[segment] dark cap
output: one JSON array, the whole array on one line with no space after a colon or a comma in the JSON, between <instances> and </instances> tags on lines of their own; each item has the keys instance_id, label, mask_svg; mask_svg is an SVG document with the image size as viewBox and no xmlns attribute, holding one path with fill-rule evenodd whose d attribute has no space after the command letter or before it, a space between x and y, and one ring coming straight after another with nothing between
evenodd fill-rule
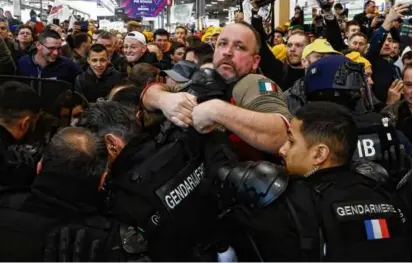
<instances>
[{"instance_id":1,"label":"dark cap","mask_svg":"<svg viewBox=\"0 0 413 263\"><path fill-rule=\"evenodd\" d=\"M163 71L166 75L172 79L177 82L188 82L190 79L192 75L197 69L197 65L194 63L190 61L182 60L184 61L180 61L176 64L175 64L171 70L167 70Z\"/></svg>"},{"instance_id":2,"label":"dark cap","mask_svg":"<svg viewBox=\"0 0 413 263\"><path fill-rule=\"evenodd\" d=\"M14 81L9 81L0 86L0 109L23 110L38 112L41 108L41 99L35 90L26 84Z\"/></svg>"}]
</instances>

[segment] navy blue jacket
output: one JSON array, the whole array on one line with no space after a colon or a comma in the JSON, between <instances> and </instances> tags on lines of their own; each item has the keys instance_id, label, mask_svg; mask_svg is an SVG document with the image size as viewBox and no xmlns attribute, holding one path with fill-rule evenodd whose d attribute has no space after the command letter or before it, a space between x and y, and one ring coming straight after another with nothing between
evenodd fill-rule
<instances>
[{"instance_id":1,"label":"navy blue jacket","mask_svg":"<svg viewBox=\"0 0 413 263\"><path fill-rule=\"evenodd\" d=\"M79 65L73 62L65 57L58 57L55 62L43 68L36 64L33 59L34 53L29 54L24 56L19 59L17 64L18 70L18 74L16 75L24 76L40 78L54 79L61 80L74 84L76 78L82 71Z\"/></svg>"}]
</instances>

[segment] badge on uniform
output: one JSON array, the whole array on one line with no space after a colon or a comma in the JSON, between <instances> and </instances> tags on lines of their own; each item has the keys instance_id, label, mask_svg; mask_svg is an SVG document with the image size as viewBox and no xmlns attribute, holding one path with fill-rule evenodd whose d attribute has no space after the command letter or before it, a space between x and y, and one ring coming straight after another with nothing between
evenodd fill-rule
<instances>
[{"instance_id":1,"label":"badge on uniform","mask_svg":"<svg viewBox=\"0 0 413 263\"><path fill-rule=\"evenodd\" d=\"M367 239L370 240L381 239L390 238L390 237L387 225L386 219L372 219L370 220L364 220L365 230L366 228Z\"/></svg>"},{"instance_id":2,"label":"badge on uniform","mask_svg":"<svg viewBox=\"0 0 413 263\"><path fill-rule=\"evenodd\" d=\"M260 94L267 94L269 92L277 92L277 88L276 84L273 83L269 81L265 80L259 80L258 82L259 86L259 90Z\"/></svg>"}]
</instances>

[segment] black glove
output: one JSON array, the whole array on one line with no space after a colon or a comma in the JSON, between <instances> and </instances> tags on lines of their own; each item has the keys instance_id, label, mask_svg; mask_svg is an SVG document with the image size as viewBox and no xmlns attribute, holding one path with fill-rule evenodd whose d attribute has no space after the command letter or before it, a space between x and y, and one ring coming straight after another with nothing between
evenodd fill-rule
<instances>
[{"instance_id":1,"label":"black glove","mask_svg":"<svg viewBox=\"0 0 413 263\"><path fill-rule=\"evenodd\" d=\"M55 261L64 262L95 262L103 259L100 250L103 240L96 239L91 241L87 239L87 229L71 225L56 229L48 235L44 253L45 255L45 262L57 262Z\"/></svg>"},{"instance_id":2,"label":"black glove","mask_svg":"<svg viewBox=\"0 0 413 263\"><path fill-rule=\"evenodd\" d=\"M198 98L198 104L208 100L215 99L225 99L227 89L227 85L225 81L217 71L208 68L204 68L199 70L194 73L191 79L191 84L188 88L188 92L193 94Z\"/></svg>"},{"instance_id":3,"label":"black glove","mask_svg":"<svg viewBox=\"0 0 413 263\"><path fill-rule=\"evenodd\" d=\"M390 182L394 187L411 169L412 165L412 161L410 156L406 152L404 145L399 145L399 150L392 144L389 149L384 151L383 165L387 170L390 176Z\"/></svg>"},{"instance_id":4,"label":"black glove","mask_svg":"<svg viewBox=\"0 0 413 263\"><path fill-rule=\"evenodd\" d=\"M375 181L376 182L380 184L384 184L388 183L389 179L389 175L386 169L379 164L376 163L372 161L370 161L366 159L357 159L352 162L352 167L351 167L353 171Z\"/></svg>"}]
</instances>

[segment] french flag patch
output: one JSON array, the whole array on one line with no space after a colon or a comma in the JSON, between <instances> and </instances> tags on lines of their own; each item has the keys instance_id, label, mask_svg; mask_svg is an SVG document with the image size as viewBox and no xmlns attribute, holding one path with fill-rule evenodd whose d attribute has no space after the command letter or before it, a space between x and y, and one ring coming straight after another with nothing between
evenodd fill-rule
<instances>
[{"instance_id":1,"label":"french flag patch","mask_svg":"<svg viewBox=\"0 0 413 263\"><path fill-rule=\"evenodd\" d=\"M373 219L369 220L364 220L364 224L366 229L367 239L370 240L381 239L390 238L386 220L384 219Z\"/></svg>"},{"instance_id":2,"label":"french flag patch","mask_svg":"<svg viewBox=\"0 0 413 263\"><path fill-rule=\"evenodd\" d=\"M276 92L277 90L277 88L275 84L267 81L259 81L259 90L261 94L265 94L269 92Z\"/></svg>"}]
</instances>

